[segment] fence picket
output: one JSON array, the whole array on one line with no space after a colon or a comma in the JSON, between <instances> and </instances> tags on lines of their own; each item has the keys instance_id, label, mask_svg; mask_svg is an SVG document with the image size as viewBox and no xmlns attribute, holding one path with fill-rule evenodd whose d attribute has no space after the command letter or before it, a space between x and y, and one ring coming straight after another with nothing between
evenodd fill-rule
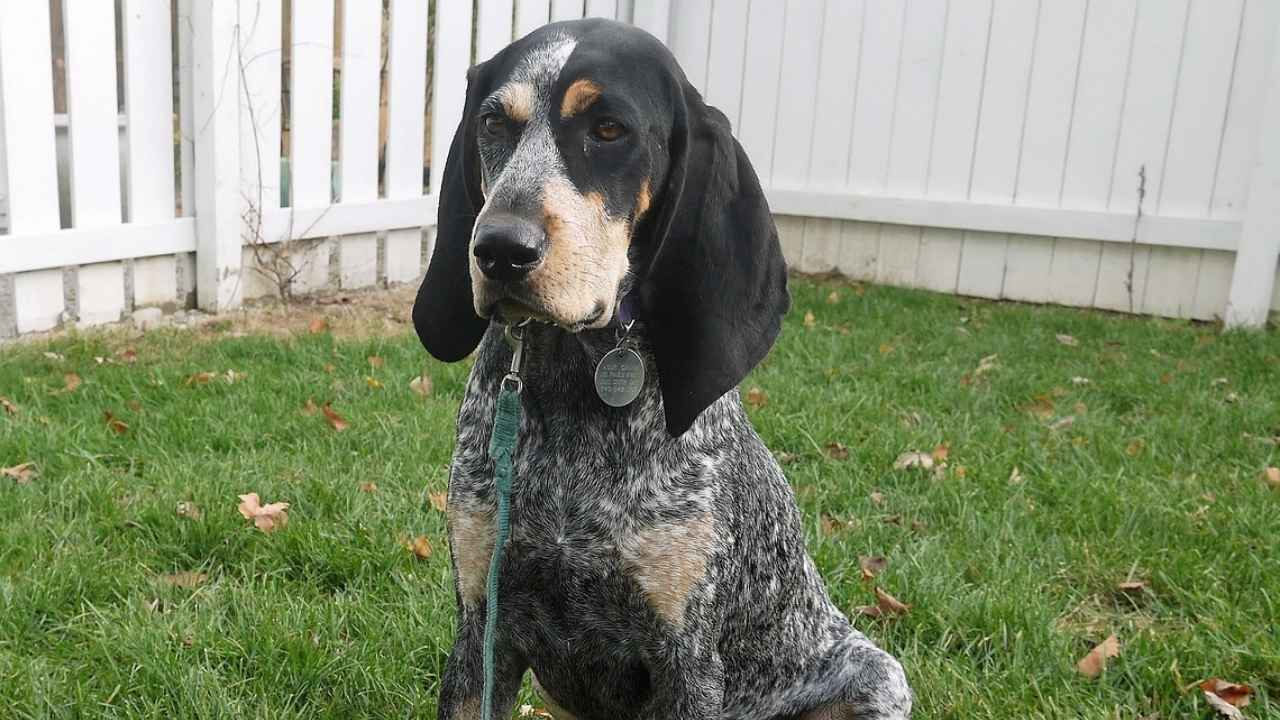
<instances>
[{"instance_id":1,"label":"fence picket","mask_svg":"<svg viewBox=\"0 0 1280 720\"><path fill-rule=\"evenodd\" d=\"M476 30L476 62L482 62L488 60L512 41L513 27L513 0L479 0L477 7Z\"/></svg>"},{"instance_id":2,"label":"fence picket","mask_svg":"<svg viewBox=\"0 0 1280 720\"><path fill-rule=\"evenodd\" d=\"M785 3L756 3L751 5L747 31L747 45L753 49L746 58L743 77L752 79L743 85L741 103L741 123L737 131L738 138L762 182L767 186L772 175L773 144L775 137L782 46L786 7Z\"/></svg>"},{"instance_id":3,"label":"fence picket","mask_svg":"<svg viewBox=\"0 0 1280 720\"><path fill-rule=\"evenodd\" d=\"M158 222L175 217L175 174L174 170L170 6L165 0L125 0L122 6L125 106L127 142L127 221L132 222ZM133 264L133 302L135 306L174 302L178 294L176 266L173 255L136 259Z\"/></svg>"},{"instance_id":4,"label":"fence picket","mask_svg":"<svg viewBox=\"0 0 1280 720\"><path fill-rule=\"evenodd\" d=\"M712 29L711 20L713 4L711 0L683 0L676 9L676 17L671 23L670 37L668 41L668 45L680 64L688 80L701 91L705 91L706 86L708 59L708 51Z\"/></svg>"},{"instance_id":5,"label":"fence picket","mask_svg":"<svg viewBox=\"0 0 1280 720\"><path fill-rule=\"evenodd\" d=\"M515 20L516 30L515 34L516 38L521 38L549 21L549 0L516 0L516 16Z\"/></svg>"},{"instance_id":6,"label":"fence picket","mask_svg":"<svg viewBox=\"0 0 1280 720\"><path fill-rule=\"evenodd\" d=\"M584 8L584 4L583 0L552 0L550 15L551 22L580 19Z\"/></svg>"},{"instance_id":7,"label":"fence picket","mask_svg":"<svg viewBox=\"0 0 1280 720\"><path fill-rule=\"evenodd\" d=\"M616 0L587 0L585 7L584 17L597 17L611 19L618 19L618 9Z\"/></svg>"},{"instance_id":8,"label":"fence picket","mask_svg":"<svg viewBox=\"0 0 1280 720\"><path fill-rule=\"evenodd\" d=\"M378 199L378 149L382 11L380 4L344 2L342 6L342 40L339 157L341 203L369 202ZM343 288L368 286L377 282L377 236L372 232L341 237L339 243L339 283Z\"/></svg>"},{"instance_id":9,"label":"fence picket","mask_svg":"<svg viewBox=\"0 0 1280 720\"><path fill-rule=\"evenodd\" d=\"M116 49L114 33L102 33L102 27L114 27L114 7L110 0L73 3L65 0L62 13L66 43L66 80L70 166L69 182L72 226L81 229L118 225L122 220L122 197L119 173L119 120L116 90ZM118 320L125 308L124 269L120 262L80 266L77 273L78 322L85 325L94 325Z\"/></svg>"},{"instance_id":10,"label":"fence picket","mask_svg":"<svg viewBox=\"0 0 1280 720\"><path fill-rule=\"evenodd\" d=\"M388 199L403 199L421 196L424 190L424 138L428 12L427 0L392 0L388 68L388 136L386 148L385 195ZM388 231L385 240L386 273L388 282L401 282L418 274L422 249L422 233L420 229L394 229Z\"/></svg>"},{"instance_id":11,"label":"fence picket","mask_svg":"<svg viewBox=\"0 0 1280 720\"><path fill-rule=\"evenodd\" d=\"M748 18L748 13L741 7L729 2L713 3L706 84L703 94L705 101L725 114L735 131L739 129Z\"/></svg>"}]
</instances>

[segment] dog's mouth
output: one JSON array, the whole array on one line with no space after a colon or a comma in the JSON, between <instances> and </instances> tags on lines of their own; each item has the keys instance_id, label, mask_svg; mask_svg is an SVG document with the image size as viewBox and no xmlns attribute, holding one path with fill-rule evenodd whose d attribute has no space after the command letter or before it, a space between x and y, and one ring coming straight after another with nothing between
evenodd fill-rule
<instances>
[{"instance_id":1,"label":"dog's mouth","mask_svg":"<svg viewBox=\"0 0 1280 720\"><path fill-rule=\"evenodd\" d=\"M532 320L557 326L571 333L577 333L587 329L596 329L607 324L607 308L604 302L597 301L586 316L575 319L557 317L540 303L528 301L522 298L508 296L493 302L482 315L486 317L495 317L508 324L517 324L525 320Z\"/></svg>"}]
</instances>

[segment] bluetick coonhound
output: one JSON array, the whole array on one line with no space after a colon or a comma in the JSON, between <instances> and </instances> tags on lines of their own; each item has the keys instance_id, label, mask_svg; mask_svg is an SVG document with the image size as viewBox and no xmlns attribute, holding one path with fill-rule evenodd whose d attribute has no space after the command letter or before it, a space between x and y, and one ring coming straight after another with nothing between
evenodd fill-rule
<instances>
[{"instance_id":1,"label":"bluetick coonhound","mask_svg":"<svg viewBox=\"0 0 1280 720\"><path fill-rule=\"evenodd\" d=\"M853 628L832 602L805 548L801 519L785 476L743 413L736 386L771 348L789 304L785 265L762 187L722 113L706 105L663 45L644 32L613 21L587 20L547 25L470 70L465 108L443 175L436 246L412 313L420 340L436 359L457 362L478 349L461 409L448 493L449 532L458 611L456 640L442 680L440 719L476 719L480 707L486 572L494 545L494 466L487 453L497 394L513 352L503 340L502 319L533 317L524 345L522 408L511 511L512 534L501 569L495 709L508 718L526 669L557 718L657 718L828 719L909 717L912 697L900 664ZM617 343L619 323L633 319L632 337L649 373L636 401L618 409L602 403L592 382L597 362Z\"/></svg>"}]
</instances>

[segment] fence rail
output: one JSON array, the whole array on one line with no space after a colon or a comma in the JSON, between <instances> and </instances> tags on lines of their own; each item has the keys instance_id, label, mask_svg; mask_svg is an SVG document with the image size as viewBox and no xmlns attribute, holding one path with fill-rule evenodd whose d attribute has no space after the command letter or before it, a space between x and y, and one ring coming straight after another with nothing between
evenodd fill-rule
<instances>
[{"instance_id":1,"label":"fence rail","mask_svg":"<svg viewBox=\"0 0 1280 720\"><path fill-rule=\"evenodd\" d=\"M632 21L667 42L709 102L725 110L768 191L788 260L794 267L953 293L1069 304L1259 326L1280 302L1276 279L1280 239L1280 138L1264 129L1280 127L1280 2L1258 0L475 0L0 0L0 336L46 329L68 320L88 325L115 320L135 306L192 303L217 311L265 293L414 280L429 254L443 157L462 110L465 68L546 22L590 15Z\"/></svg>"}]
</instances>

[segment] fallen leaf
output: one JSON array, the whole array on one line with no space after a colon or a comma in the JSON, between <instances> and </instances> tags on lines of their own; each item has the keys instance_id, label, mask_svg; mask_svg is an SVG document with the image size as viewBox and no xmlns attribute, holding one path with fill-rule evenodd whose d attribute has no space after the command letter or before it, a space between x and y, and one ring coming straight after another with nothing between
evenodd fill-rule
<instances>
[{"instance_id":1,"label":"fallen leaf","mask_svg":"<svg viewBox=\"0 0 1280 720\"><path fill-rule=\"evenodd\" d=\"M809 329L813 329L816 325L816 318L811 311L807 311L804 316L803 320L803 324L805 328Z\"/></svg>"},{"instance_id":2,"label":"fallen leaf","mask_svg":"<svg viewBox=\"0 0 1280 720\"><path fill-rule=\"evenodd\" d=\"M18 408L11 400L6 397L0 396L0 406L10 415L16 415L18 412Z\"/></svg>"},{"instance_id":3,"label":"fallen leaf","mask_svg":"<svg viewBox=\"0 0 1280 720\"><path fill-rule=\"evenodd\" d=\"M1265 481L1271 488L1280 490L1280 467L1268 467L1264 470L1263 477Z\"/></svg>"},{"instance_id":4,"label":"fallen leaf","mask_svg":"<svg viewBox=\"0 0 1280 720\"><path fill-rule=\"evenodd\" d=\"M859 607L855 611L864 616L875 618L900 615L904 615L910 612L911 606L900 601L877 586L874 590L877 601L876 605Z\"/></svg>"},{"instance_id":5,"label":"fallen leaf","mask_svg":"<svg viewBox=\"0 0 1280 720\"><path fill-rule=\"evenodd\" d=\"M1078 346L1078 341L1073 336L1066 334L1057 334L1055 337L1060 344L1070 347L1074 347Z\"/></svg>"},{"instance_id":6,"label":"fallen leaf","mask_svg":"<svg viewBox=\"0 0 1280 720\"><path fill-rule=\"evenodd\" d=\"M927 523L918 519L916 519L911 522L910 527L912 531L919 532L924 531L927 527Z\"/></svg>"},{"instance_id":7,"label":"fallen leaf","mask_svg":"<svg viewBox=\"0 0 1280 720\"><path fill-rule=\"evenodd\" d=\"M27 462L12 467L0 468L0 476L8 477L12 479L19 485L28 485L37 474L36 467L33 462Z\"/></svg>"},{"instance_id":8,"label":"fallen leaf","mask_svg":"<svg viewBox=\"0 0 1280 720\"><path fill-rule=\"evenodd\" d=\"M878 507L882 505L884 501L884 496L881 492L877 491L871 492L869 497L871 501L874 506Z\"/></svg>"},{"instance_id":9,"label":"fallen leaf","mask_svg":"<svg viewBox=\"0 0 1280 720\"><path fill-rule=\"evenodd\" d=\"M1221 385L1225 385L1229 383L1229 379L1226 377L1219 377L1211 380L1211 387L1216 387Z\"/></svg>"},{"instance_id":10,"label":"fallen leaf","mask_svg":"<svg viewBox=\"0 0 1280 720\"><path fill-rule=\"evenodd\" d=\"M317 334L323 332L328 329L329 325L327 320L322 317L316 317L311 320L308 326L308 329L311 334Z\"/></svg>"},{"instance_id":11,"label":"fallen leaf","mask_svg":"<svg viewBox=\"0 0 1280 720\"><path fill-rule=\"evenodd\" d=\"M372 355L367 358L368 362L373 369L379 369L383 367L385 363L384 359L381 357L376 355Z\"/></svg>"},{"instance_id":12,"label":"fallen leaf","mask_svg":"<svg viewBox=\"0 0 1280 720\"><path fill-rule=\"evenodd\" d=\"M1137 580L1135 581L1128 581L1122 582L1117 585L1117 589L1121 592L1135 594L1143 592L1146 589L1147 585L1146 581Z\"/></svg>"},{"instance_id":13,"label":"fallen leaf","mask_svg":"<svg viewBox=\"0 0 1280 720\"><path fill-rule=\"evenodd\" d=\"M64 374L64 388L56 393L59 394L68 394L74 392L82 383L82 378L76 373L70 372Z\"/></svg>"},{"instance_id":14,"label":"fallen leaf","mask_svg":"<svg viewBox=\"0 0 1280 720\"><path fill-rule=\"evenodd\" d=\"M941 463L946 461L949 455L950 447L949 442L943 442L935 447L933 451L929 454L935 463Z\"/></svg>"},{"instance_id":15,"label":"fallen leaf","mask_svg":"<svg viewBox=\"0 0 1280 720\"><path fill-rule=\"evenodd\" d=\"M1214 693L1207 691L1202 691L1203 696L1207 703L1220 715L1231 720L1243 720L1244 716L1239 709L1220 697Z\"/></svg>"},{"instance_id":16,"label":"fallen leaf","mask_svg":"<svg viewBox=\"0 0 1280 720\"><path fill-rule=\"evenodd\" d=\"M333 429L339 433L349 428L349 424L327 403L320 408L323 414Z\"/></svg>"},{"instance_id":17,"label":"fallen leaf","mask_svg":"<svg viewBox=\"0 0 1280 720\"><path fill-rule=\"evenodd\" d=\"M1162 384L1170 384L1174 378L1174 374L1171 372L1164 372L1159 378L1159 382Z\"/></svg>"},{"instance_id":18,"label":"fallen leaf","mask_svg":"<svg viewBox=\"0 0 1280 720\"><path fill-rule=\"evenodd\" d=\"M776 451L774 454L777 461L782 465L788 465L794 463L798 458L797 454L786 451Z\"/></svg>"},{"instance_id":19,"label":"fallen leaf","mask_svg":"<svg viewBox=\"0 0 1280 720\"><path fill-rule=\"evenodd\" d=\"M848 448L840 442L830 442L825 447L826 453L830 459L840 461L847 460L850 454Z\"/></svg>"},{"instance_id":20,"label":"fallen leaf","mask_svg":"<svg viewBox=\"0 0 1280 720\"><path fill-rule=\"evenodd\" d=\"M1140 438L1132 440L1126 447L1125 452L1129 457L1135 457L1142 453L1145 447L1145 441Z\"/></svg>"},{"instance_id":21,"label":"fallen leaf","mask_svg":"<svg viewBox=\"0 0 1280 720\"><path fill-rule=\"evenodd\" d=\"M1019 468L1015 466L1012 470L1008 480L1008 485L1020 485L1024 483L1024 478L1020 472Z\"/></svg>"},{"instance_id":22,"label":"fallen leaf","mask_svg":"<svg viewBox=\"0 0 1280 720\"><path fill-rule=\"evenodd\" d=\"M1026 404L1018 408L1033 415L1042 420L1048 420L1055 415L1055 404L1051 394L1042 394L1035 397L1032 402Z\"/></svg>"},{"instance_id":23,"label":"fallen leaf","mask_svg":"<svg viewBox=\"0 0 1280 720\"><path fill-rule=\"evenodd\" d=\"M1089 378L1081 376L1075 376L1071 378L1071 382L1073 385L1082 386L1091 384L1091 380Z\"/></svg>"},{"instance_id":24,"label":"fallen leaf","mask_svg":"<svg viewBox=\"0 0 1280 720\"><path fill-rule=\"evenodd\" d=\"M893 514L891 515L882 516L881 520L883 524L902 525L902 514Z\"/></svg>"},{"instance_id":25,"label":"fallen leaf","mask_svg":"<svg viewBox=\"0 0 1280 720\"><path fill-rule=\"evenodd\" d=\"M1224 401L1228 403L1234 403L1238 401L1239 397L1238 393L1234 392L1228 392L1224 397Z\"/></svg>"},{"instance_id":26,"label":"fallen leaf","mask_svg":"<svg viewBox=\"0 0 1280 720\"><path fill-rule=\"evenodd\" d=\"M886 569L887 565L887 558L883 556L859 556L859 566L861 570L863 580L868 581L874 578Z\"/></svg>"},{"instance_id":27,"label":"fallen leaf","mask_svg":"<svg viewBox=\"0 0 1280 720\"><path fill-rule=\"evenodd\" d=\"M432 507L439 512L445 512L447 507L447 493L443 492L431 492L429 495L429 500Z\"/></svg>"},{"instance_id":28,"label":"fallen leaf","mask_svg":"<svg viewBox=\"0 0 1280 720\"><path fill-rule=\"evenodd\" d=\"M998 366L998 354L992 354L982 358L978 366L974 372L974 376L980 376L997 368Z\"/></svg>"},{"instance_id":29,"label":"fallen leaf","mask_svg":"<svg viewBox=\"0 0 1280 720\"><path fill-rule=\"evenodd\" d=\"M1058 431L1071 426L1075 421L1075 416L1071 415L1062 417L1048 426L1051 431Z\"/></svg>"},{"instance_id":30,"label":"fallen leaf","mask_svg":"<svg viewBox=\"0 0 1280 720\"><path fill-rule=\"evenodd\" d=\"M277 502L262 506L257 492L238 496L242 503L237 507L244 518L252 520L257 528L265 533L269 533L286 526L288 521L287 510L291 504L284 502Z\"/></svg>"},{"instance_id":31,"label":"fallen leaf","mask_svg":"<svg viewBox=\"0 0 1280 720\"><path fill-rule=\"evenodd\" d=\"M161 576L160 579L167 584L175 587L190 588L195 588L205 583L209 576L205 573L190 571L182 571Z\"/></svg>"},{"instance_id":32,"label":"fallen leaf","mask_svg":"<svg viewBox=\"0 0 1280 720\"><path fill-rule=\"evenodd\" d=\"M183 383L188 386L207 384L216 377L215 373L207 371L203 371L192 374Z\"/></svg>"},{"instance_id":33,"label":"fallen leaf","mask_svg":"<svg viewBox=\"0 0 1280 720\"><path fill-rule=\"evenodd\" d=\"M1249 705L1253 690L1248 686L1225 681L1218 678L1211 678L1199 684L1200 689L1207 695L1213 695L1233 708L1242 708ZM1215 704L1215 709L1219 708Z\"/></svg>"},{"instance_id":34,"label":"fallen leaf","mask_svg":"<svg viewBox=\"0 0 1280 720\"><path fill-rule=\"evenodd\" d=\"M117 355L124 363L132 364L137 361L137 351L133 348L126 348Z\"/></svg>"},{"instance_id":35,"label":"fallen leaf","mask_svg":"<svg viewBox=\"0 0 1280 720\"><path fill-rule=\"evenodd\" d=\"M335 365L331 363L326 363L323 367L323 372L330 374L334 373L336 369Z\"/></svg>"},{"instance_id":36,"label":"fallen leaf","mask_svg":"<svg viewBox=\"0 0 1280 720\"><path fill-rule=\"evenodd\" d=\"M746 400L747 404L757 409L764 407L768 401L768 394L758 386L754 386L747 391Z\"/></svg>"},{"instance_id":37,"label":"fallen leaf","mask_svg":"<svg viewBox=\"0 0 1280 720\"><path fill-rule=\"evenodd\" d=\"M60 362L64 360L65 356L59 353L46 351L43 354L44 357L55 362Z\"/></svg>"},{"instance_id":38,"label":"fallen leaf","mask_svg":"<svg viewBox=\"0 0 1280 720\"><path fill-rule=\"evenodd\" d=\"M410 381L409 386L412 391L424 398L430 396L432 392L433 386L431 377L425 373L415 377Z\"/></svg>"},{"instance_id":39,"label":"fallen leaf","mask_svg":"<svg viewBox=\"0 0 1280 720\"><path fill-rule=\"evenodd\" d=\"M967 474L967 468L962 465L956 465L954 468L954 474L959 478L965 478Z\"/></svg>"},{"instance_id":40,"label":"fallen leaf","mask_svg":"<svg viewBox=\"0 0 1280 720\"><path fill-rule=\"evenodd\" d=\"M189 501L179 501L176 506L176 515L181 518L192 520L199 520L202 516L202 512L198 506L193 502Z\"/></svg>"},{"instance_id":41,"label":"fallen leaf","mask_svg":"<svg viewBox=\"0 0 1280 720\"><path fill-rule=\"evenodd\" d=\"M242 380L247 377L247 373L239 372L233 369L228 369L223 376L225 380L228 384L233 384Z\"/></svg>"},{"instance_id":42,"label":"fallen leaf","mask_svg":"<svg viewBox=\"0 0 1280 720\"><path fill-rule=\"evenodd\" d=\"M826 300L827 304L832 305L838 304L840 300L840 295L838 291L833 291L827 296Z\"/></svg>"},{"instance_id":43,"label":"fallen leaf","mask_svg":"<svg viewBox=\"0 0 1280 720\"><path fill-rule=\"evenodd\" d=\"M899 455L893 464L894 470L920 469L927 470L932 469L934 465L934 458L929 454L916 451L908 451Z\"/></svg>"},{"instance_id":44,"label":"fallen leaf","mask_svg":"<svg viewBox=\"0 0 1280 720\"><path fill-rule=\"evenodd\" d=\"M314 400L309 398L299 412L306 416L313 416L319 412L319 407L315 404Z\"/></svg>"},{"instance_id":45,"label":"fallen leaf","mask_svg":"<svg viewBox=\"0 0 1280 720\"><path fill-rule=\"evenodd\" d=\"M1084 676L1090 678L1096 678L1104 671L1108 659L1118 656L1120 651L1120 646L1117 636L1113 634L1096 646L1077 663L1077 669Z\"/></svg>"},{"instance_id":46,"label":"fallen leaf","mask_svg":"<svg viewBox=\"0 0 1280 720\"><path fill-rule=\"evenodd\" d=\"M823 536L832 536L842 531L848 527L848 523L843 519L825 512L820 515L820 525Z\"/></svg>"},{"instance_id":47,"label":"fallen leaf","mask_svg":"<svg viewBox=\"0 0 1280 720\"><path fill-rule=\"evenodd\" d=\"M377 484L373 482L362 482L357 488L362 492L369 493L373 493L377 492L378 488Z\"/></svg>"},{"instance_id":48,"label":"fallen leaf","mask_svg":"<svg viewBox=\"0 0 1280 720\"><path fill-rule=\"evenodd\" d=\"M109 411L104 411L104 420L108 427L117 434L126 434L130 426L116 417Z\"/></svg>"},{"instance_id":49,"label":"fallen leaf","mask_svg":"<svg viewBox=\"0 0 1280 720\"><path fill-rule=\"evenodd\" d=\"M384 388L382 382L375 378L371 376L366 376L365 380L368 387L375 390Z\"/></svg>"},{"instance_id":50,"label":"fallen leaf","mask_svg":"<svg viewBox=\"0 0 1280 720\"><path fill-rule=\"evenodd\" d=\"M414 556L421 560L428 559L432 553L432 547L429 539L425 535L421 535L414 538L406 544L407 547Z\"/></svg>"}]
</instances>

